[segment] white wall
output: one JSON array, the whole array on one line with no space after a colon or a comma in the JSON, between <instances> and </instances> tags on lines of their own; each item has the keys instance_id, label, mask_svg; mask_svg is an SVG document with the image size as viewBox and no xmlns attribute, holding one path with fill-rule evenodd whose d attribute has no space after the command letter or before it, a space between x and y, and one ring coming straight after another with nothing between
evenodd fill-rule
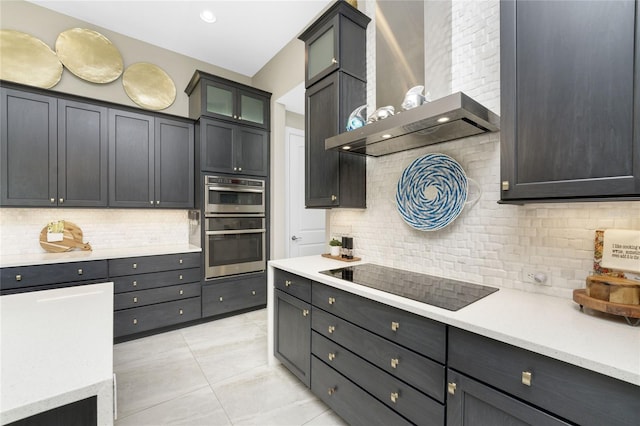
<instances>
[{"instance_id":1,"label":"white wall","mask_svg":"<svg viewBox=\"0 0 640 426\"><path fill-rule=\"evenodd\" d=\"M484 284L546 293L571 298L571 289L584 287L586 277L592 269L595 230L610 228L640 229L640 202L559 203L549 204L529 204L524 206L498 205L500 171L499 132L367 160L367 209L363 211L335 210L330 212L331 235L348 233L355 237L355 253L370 262ZM417 157L432 152L444 153L458 161L469 176L479 182L484 192L479 203L463 212L450 226L435 232L418 232L404 223L395 208L395 187L402 171ZM452 92L463 91L499 114L500 99L499 48L499 0L469 1L453 0L452 5ZM522 271L526 268L547 273L552 287L540 287L523 281ZM376 62L369 60L368 89L376 73L370 67ZM368 52L369 59L376 52Z\"/></svg>"}]
</instances>

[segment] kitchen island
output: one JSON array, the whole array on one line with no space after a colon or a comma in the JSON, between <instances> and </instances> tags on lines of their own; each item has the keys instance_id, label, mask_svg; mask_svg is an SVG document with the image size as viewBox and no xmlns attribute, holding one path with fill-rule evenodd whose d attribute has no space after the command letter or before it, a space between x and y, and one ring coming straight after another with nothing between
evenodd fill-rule
<instances>
[{"instance_id":1,"label":"kitchen island","mask_svg":"<svg viewBox=\"0 0 640 426\"><path fill-rule=\"evenodd\" d=\"M438 339L443 352L448 346L448 354L423 351L425 362L435 362L432 367L438 375L432 398L438 405L433 409L441 418L446 405L448 419L463 418L467 405L458 402L497 392L483 382L501 390L494 397L519 404L515 412L526 421L545 414L538 407L556 414L552 420L566 419L583 424L590 424L587 407L596 406L594 413L608 415L596 398L608 399L616 393L630 397L617 408L625 414L612 424L626 424L629 418L640 414L640 329L632 327L621 318L611 317L585 310L571 300L503 288L457 311L443 309L330 276L319 272L357 264L315 256L269 261L268 282L269 331L268 356L272 364L283 358L276 345L282 345L274 317L282 324L277 310L282 301L291 300L297 277L312 289L302 315L311 317L311 366L303 376L303 381L310 379L314 393L314 369L324 374L327 366L332 366L348 378L351 371L340 370L337 353L356 353L368 361L361 369L377 363L381 380L387 372L396 377L406 363L393 356L390 369L387 361L375 361L378 344L362 352L359 342L349 346L361 328L373 332L362 335L366 339L382 337L398 344L400 336L412 323L406 320L380 321L377 315L413 315L411 322L421 322L435 330L435 334L413 333L417 340ZM378 400L414 423L400 408L398 392L391 390L391 404L386 390ZM362 398L376 394L351 377L342 388L354 382L368 391ZM447 397L439 393L446 375ZM329 387L329 400L342 401L333 397L336 389ZM328 392L324 389L317 393L324 401ZM282 286L282 276L286 274L289 287ZM569 395L565 402L555 392ZM351 333L347 339L339 337L341 333ZM368 409L382 411L367 402ZM448 420L446 424L464 424ZM565 385L572 392L561 391ZM513 396L525 401L519 403ZM325 349L330 347L328 358Z\"/></svg>"}]
</instances>

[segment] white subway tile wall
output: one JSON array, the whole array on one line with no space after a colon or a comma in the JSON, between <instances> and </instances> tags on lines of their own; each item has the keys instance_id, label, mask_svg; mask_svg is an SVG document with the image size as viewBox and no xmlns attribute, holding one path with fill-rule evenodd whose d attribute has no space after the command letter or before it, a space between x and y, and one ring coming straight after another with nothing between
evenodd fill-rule
<instances>
[{"instance_id":1,"label":"white subway tile wall","mask_svg":"<svg viewBox=\"0 0 640 426\"><path fill-rule=\"evenodd\" d=\"M100 209L73 209L1 208L0 213L0 254L11 255L43 253L39 243L39 236L42 228L52 221L65 220L75 223L83 230L84 242L89 242L94 250L115 248L140 247L150 245L189 244L189 223L186 210Z\"/></svg>"},{"instance_id":2,"label":"white subway tile wall","mask_svg":"<svg viewBox=\"0 0 640 426\"><path fill-rule=\"evenodd\" d=\"M640 202L619 202L530 204L519 206L498 204L500 171L499 132L367 160L367 210L331 210L330 215L330 235L348 234L354 237L355 254L370 262L494 286L519 289L570 298L572 289L585 287L585 277L592 271L595 230L609 228L640 229ZM469 177L477 181L483 192L479 202L471 207L466 207L457 219L446 228L432 232L417 231L405 224L395 209L395 194L397 182L403 170L417 157L434 152L444 153L459 162ZM454 1L452 7L452 92L463 91L499 114L500 99L499 48L499 4L498 0L482 1ZM368 51L368 104L374 105L375 70L370 69L375 62L375 52ZM541 286L525 280L526 271L541 272L547 275L550 286ZM368 0L362 10L373 19L370 26L375 26L375 16L371 14ZM372 45L371 37L367 41L369 49Z\"/></svg>"}]
</instances>

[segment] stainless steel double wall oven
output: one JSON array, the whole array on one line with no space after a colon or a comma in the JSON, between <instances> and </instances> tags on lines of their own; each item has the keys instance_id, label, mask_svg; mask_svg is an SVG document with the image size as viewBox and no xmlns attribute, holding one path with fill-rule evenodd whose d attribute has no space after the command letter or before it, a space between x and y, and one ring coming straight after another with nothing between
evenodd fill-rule
<instances>
[{"instance_id":1,"label":"stainless steel double wall oven","mask_svg":"<svg viewBox=\"0 0 640 426\"><path fill-rule=\"evenodd\" d=\"M203 197L205 221L205 237L204 241L205 257L205 279L208 280L233 275L251 272L264 271L266 266L265 180L260 179L238 178L219 176L205 176Z\"/></svg>"}]
</instances>

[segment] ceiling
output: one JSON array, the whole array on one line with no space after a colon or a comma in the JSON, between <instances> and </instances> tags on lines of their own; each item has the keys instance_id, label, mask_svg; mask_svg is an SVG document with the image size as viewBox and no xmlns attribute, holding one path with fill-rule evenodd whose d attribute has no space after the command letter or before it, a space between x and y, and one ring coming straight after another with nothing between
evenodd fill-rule
<instances>
[{"instance_id":1,"label":"ceiling","mask_svg":"<svg viewBox=\"0 0 640 426\"><path fill-rule=\"evenodd\" d=\"M92 24L250 77L255 74L286 45L303 31L333 0L209 0L205 1L177 0L161 1L95 0L27 0L33 3ZM211 24L203 22L198 15L205 9L211 10L217 18L216 22ZM299 109L304 97L297 93L288 104L288 109ZM292 105L293 101L298 101L298 105Z\"/></svg>"}]
</instances>

